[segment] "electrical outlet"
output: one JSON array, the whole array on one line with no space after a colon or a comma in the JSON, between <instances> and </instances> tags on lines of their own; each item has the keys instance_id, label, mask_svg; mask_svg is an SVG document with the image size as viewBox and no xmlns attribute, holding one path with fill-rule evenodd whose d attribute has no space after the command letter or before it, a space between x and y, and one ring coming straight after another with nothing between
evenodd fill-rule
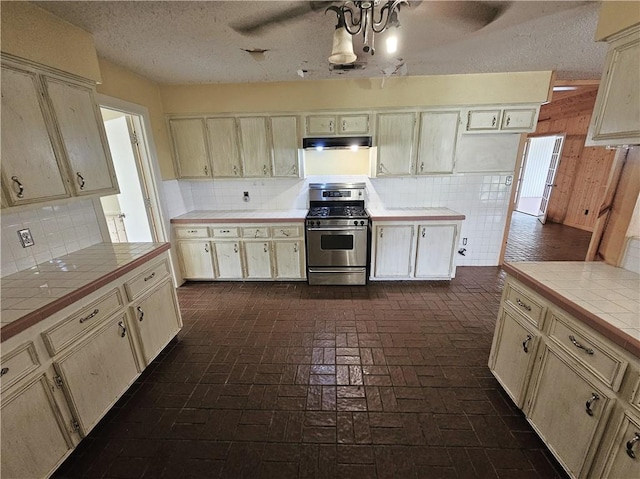
<instances>
[{"instance_id":1,"label":"electrical outlet","mask_svg":"<svg viewBox=\"0 0 640 479\"><path fill-rule=\"evenodd\" d=\"M34 245L35 244L29 228L25 228L27 229L22 229L17 232L23 248L29 247Z\"/></svg>"},{"instance_id":2,"label":"electrical outlet","mask_svg":"<svg viewBox=\"0 0 640 479\"><path fill-rule=\"evenodd\" d=\"M505 184L506 186L510 186L512 184L513 180L513 176L510 175L506 177Z\"/></svg>"},{"instance_id":3,"label":"electrical outlet","mask_svg":"<svg viewBox=\"0 0 640 479\"><path fill-rule=\"evenodd\" d=\"M250 198L249 196L249 192L248 191L244 191L243 194L243 201L245 202L249 202Z\"/></svg>"}]
</instances>

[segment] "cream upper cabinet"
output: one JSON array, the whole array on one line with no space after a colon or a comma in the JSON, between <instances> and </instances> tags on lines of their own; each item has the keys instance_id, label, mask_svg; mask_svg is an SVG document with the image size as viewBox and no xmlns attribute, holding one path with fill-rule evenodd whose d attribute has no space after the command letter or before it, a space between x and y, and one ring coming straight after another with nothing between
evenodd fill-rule
<instances>
[{"instance_id":1,"label":"cream upper cabinet","mask_svg":"<svg viewBox=\"0 0 640 479\"><path fill-rule=\"evenodd\" d=\"M60 133L68 162L75 194L80 195L99 193L106 194L119 192L117 182L102 120L94 95L93 89L45 76L44 78L47 92L53 108L55 122Z\"/></svg>"},{"instance_id":2,"label":"cream upper cabinet","mask_svg":"<svg viewBox=\"0 0 640 479\"><path fill-rule=\"evenodd\" d=\"M539 105L525 105L521 106L508 106L493 108L471 108L466 110L466 124L463 130L467 133L481 133L502 132L519 133L534 132L537 126L537 122L539 110Z\"/></svg>"},{"instance_id":3,"label":"cream upper cabinet","mask_svg":"<svg viewBox=\"0 0 640 479\"><path fill-rule=\"evenodd\" d=\"M274 177L299 177L299 169L298 165L299 161L298 150L299 150L298 121L297 117L293 116L272 116L270 118L273 153L273 170L272 172Z\"/></svg>"},{"instance_id":4,"label":"cream upper cabinet","mask_svg":"<svg viewBox=\"0 0 640 479\"><path fill-rule=\"evenodd\" d=\"M249 279L272 279L272 273L271 241L244 240L243 244L243 248L245 268L245 277Z\"/></svg>"},{"instance_id":5,"label":"cream upper cabinet","mask_svg":"<svg viewBox=\"0 0 640 479\"><path fill-rule=\"evenodd\" d=\"M3 66L1 87L2 93L1 113L2 121L2 183L8 205L17 205L69 197L63 172L63 164L55 153L48 121L45 117L45 107L41 101L38 78L35 73Z\"/></svg>"},{"instance_id":6,"label":"cream upper cabinet","mask_svg":"<svg viewBox=\"0 0 640 479\"><path fill-rule=\"evenodd\" d=\"M309 136L360 135L365 135L369 134L369 121L370 115L367 113L351 113L337 114L308 115L306 118L306 127L305 134Z\"/></svg>"},{"instance_id":7,"label":"cream upper cabinet","mask_svg":"<svg viewBox=\"0 0 640 479\"><path fill-rule=\"evenodd\" d=\"M243 170L245 177L266 177L271 176L271 150L268 133L267 117L243 117L238 119L238 123L240 136L241 152L244 167Z\"/></svg>"},{"instance_id":8,"label":"cream upper cabinet","mask_svg":"<svg viewBox=\"0 0 640 479\"><path fill-rule=\"evenodd\" d=\"M408 277L411 273L411 269L413 250L414 225L388 225L380 224L374 228L375 242L375 260L374 275L379 278Z\"/></svg>"},{"instance_id":9,"label":"cream upper cabinet","mask_svg":"<svg viewBox=\"0 0 640 479\"><path fill-rule=\"evenodd\" d=\"M481 130L485 131L490 130L498 130L500 126L501 109L492 109L488 110L469 110L467 117L466 131Z\"/></svg>"},{"instance_id":10,"label":"cream upper cabinet","mask_svg":"<svg viewBox=\"0 0 640 479\"><path fill-rule=\"evenodd\" d=\"M369 114L354 114L352 115L339 115L337 120L338 130L338 134L345 135L364 135L369 133Z\"/></svg>"},{"instance_id":11,"label":"cream upper cabinet","mask_svg":"<svg viewBox=\"0 0 640 479\"><path fill-rule=\"evenodd\" d=\"M640 27L636 26L612 38L609 43L609 50L604 71L599 87L586 143L587 146L608 145L640 145Z\"/></svg>"},{"instance_id":12,"label":"cream upper cabinet","mask_svg":"<svg viewBox=\"0 0 640 479\"><path fill-rule=\"evenodd\" d=\"M453 173L455 155L455 149L458 133L459 111L434 111L432 112L421 112L420 117L420 124L417 155L416 174Z\"/></svg>"},{"instance_id":13,"label":"cream upper cabinet","mask_svg":"<svg viewBox=\"0 0 640 479\"><path fill-rule=\"evenodd\" d=\"M178 247L178 253L182 268L182 274L185 279L215 279L213 264L212 247L210 241L205 240L199 241L180 241L177 243Z\"/></svg>"},{"instance_id":14,"label":"cream upper cabinet","mask_svg":"<svg viewBox=\"0 0 640 479\"><path fill-rule=\"evenodd\" d=\"M274 241L275 279L304 279L306 276L305 272L304 247L304 240L291 240L287 239L283 240Z\"/></svg>"},{"instance_id":15,"label":"cream upper cabinet","mask_svg":"<svg viewBox=\"0 0 640 479\"><path fill-rule=\"evenodd\" d=\"M418 235L415 268L415 277L425 279L449 279L453 276L454 260L454 252L456 244L457 232L457 225L453 224L435 225L427 225L423 224L418 226Z\"/></svg>"},{"instance_id":16,"label":"cream upper cabinet","mask_svg":"<svg viewBox=\"0 0 640 479\"><path fill-rule=\"evenodd\" d=\"M416 112L397 112L395 113L377 113L376 141L377 151L377 176L392 176L411 175L413 171L414 139Z\"/></svg>"},{"instance_id":17,"label":"cream upper cabinet","mask_svg":"<svg viewBox=\"0 0 640 479\"><path fill-rule=\"evenodd\" d=\"M204 120L199 118L191 119L170 119L169 124L179 178L207 178L211 176L207 147L205 139L205 125Z\"/></svg>"},{"instance_id":18,"label":"cream upper cabinet","mask_svg":"<svg viewBox=\"0 0 640 479\"><path fill-rule=\"evenodd\" d=\"M2 477L8 479L40 478L49 476L74 447L59 409L52 393L52 380L44 373L26 381L7 395L3 394L2 401L0 426L2 439L1 443L1 463Z\"/></svg>"},{"instance_id":19,"label":"cream upper cabinet","mask_svg":"<svg viewBox=\"0 0 640 479\"><path fill-rule=\"evenodd\" d=\"M336 127L337 119L336 115L312 115L306 117L306 134L311 136L326 135L332 135L336 134L337 129Z\"/></svg>"},{"instance_id":20,"label":"cream upper cabinet","mask_svg":"<svg viewBox=\"0 0 640 479\"><path fill-rule=\"evenodd\" d=\"M235 118L208 118L206 121L208 144L214 177L240 177L243 175L242 164L238 142L238 133Z\"/></svg>"},{"instance_id":21,"label":"cream upper cabinet","mask_svg":"<svg viewBox=\"0 0 640 479\"><path fill-rule=\"evenodd\" d=\"M530 132L536 130L538 108L525 108L521 109L513 108L509 109L505 109L502 117L501 130Z\"/></svg>"}]
</instances>

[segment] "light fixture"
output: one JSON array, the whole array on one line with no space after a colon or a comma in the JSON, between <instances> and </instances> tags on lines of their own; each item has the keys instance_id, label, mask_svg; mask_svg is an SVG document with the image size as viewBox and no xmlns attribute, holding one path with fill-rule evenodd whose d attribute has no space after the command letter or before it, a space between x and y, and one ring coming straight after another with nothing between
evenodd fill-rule
<instances>
[{"instance_id":1,"label":"light fixture","mask_svg":"<svg viewBox=\"0 0 640 479\"><path fill-rule=\"evenodd\" d=\"M374 0L370 1L348 1L339 7L331 5L324 12L335 11L338 19L333 38L333 48L328 62L336 64L346 64L353 63L357 57L353 52L352 36L362 33L363 37L363 49L365 53L375 54L375 34L384 32L388 27L399 27L398 12L402 4L408 4L407 0ZM397 48L397 37L395 41L388 39L388 52L393 53L389 48Z\"/></svg>"}]
</instances>

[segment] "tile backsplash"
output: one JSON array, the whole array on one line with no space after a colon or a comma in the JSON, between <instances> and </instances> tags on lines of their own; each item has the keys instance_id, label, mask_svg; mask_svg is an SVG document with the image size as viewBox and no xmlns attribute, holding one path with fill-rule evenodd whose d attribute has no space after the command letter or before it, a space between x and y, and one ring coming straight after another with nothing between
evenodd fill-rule
<instances>
[{"instance_id":1,"label":"tile backsplash","mask_svg":"<svg viewBox=\"0 0 640 479\"><path fill-rule=\"evenodd\" d=\"M102 242L99 224L93 201L89 199L75 199L68 202L43 206L17 212L3 212L1 218L2 235L1 240L1 277L27 269L38 263L45 262L53 258ZM29 228L35 244L31 247L23 248L18 235L18 230Z\"/></svg>"},{"instance_id":2,"label":"tile backsplash","mask_svg":"<svg viewBox=\"0 0 640 479\"><path fill-rule=\"evenodd\" d=\"M465 256L456 255L458 266L492 266L498 263L510 193L512 187L506 174L485 175L473 175L435 176L392 178L370 178L366 176L311 176L304 179L249 179L200 181L172 180L164 182L165 201L171 218L194 210L264 210L305 209L308 205L308 184L316 182L365 182L367 187L367 204L373 207L399 208L418 207L446 207L466 215L459 238L467 238ZM243 194L246 190L249 194L249 202L243 201Z\"/></svg>"}]
</instances>

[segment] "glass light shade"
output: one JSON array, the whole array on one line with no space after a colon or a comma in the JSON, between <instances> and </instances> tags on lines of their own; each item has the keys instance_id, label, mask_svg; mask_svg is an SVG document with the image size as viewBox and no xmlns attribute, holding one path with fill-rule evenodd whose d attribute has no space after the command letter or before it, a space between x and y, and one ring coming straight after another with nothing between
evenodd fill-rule
<instances>
[{"instance_id":1,"label":"glass light shade","mask_svg":"<svg viewBox=\"0 0 640 479\"><path fill-rule=\"evenodd\" d=\"M395 53L397 50L398 44L398 40L397 36L393 33L390 32L386 39L386 49L387 53Z\"/></svg>"},{"instance_id":2,"label":"glass light shade","mask_svg":"<svg viewBox=\"0 0 640 479\"><path fill-rule=\"evenodd\" d=\"M349 64L354 62L358 57L354 54L353 47L352 36L348 33L344 27L335 29L333 36L333 45L331 54L328 60L333 64Z\"/></svg>"}]
</instances>

